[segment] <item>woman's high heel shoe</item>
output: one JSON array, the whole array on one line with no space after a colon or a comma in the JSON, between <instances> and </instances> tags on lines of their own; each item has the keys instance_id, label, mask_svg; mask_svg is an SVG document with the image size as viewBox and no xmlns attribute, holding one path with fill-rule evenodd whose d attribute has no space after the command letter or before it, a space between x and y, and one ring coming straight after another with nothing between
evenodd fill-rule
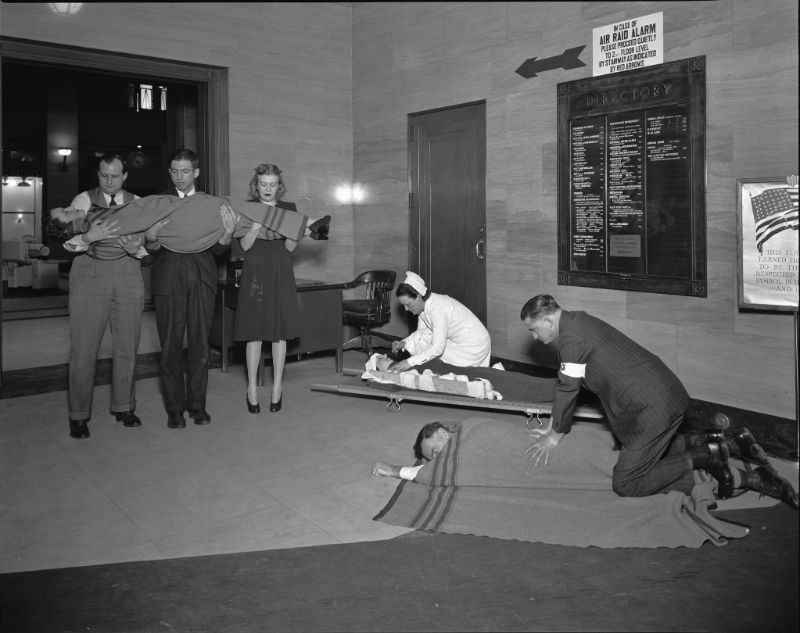
<instances>
[{"instance_id":1,"label":"woman's high heel shoe","mask_svg":"<svg viewBox=\"0 0 800 633\"><path fill-rule=\"evenodd\" d=\"M255 414L260 413L261 409L260 408L260 404L256 403L257 404L251 404L249 400L249 397L246 393L246 401L248 410L251 414Z\"/></svg>"},{"instance_id":2,"label":"woman's high heel shoe","mask_svg":"<svg viewBox=\"0 0 800 633\"><path fill-rule=\"evenodd\" d=\"M270 411L273 412L277 412L281 410L282 406L282 394L281 396L277 402L271 402L270 405Z\"/></svg>"}]
</instances>

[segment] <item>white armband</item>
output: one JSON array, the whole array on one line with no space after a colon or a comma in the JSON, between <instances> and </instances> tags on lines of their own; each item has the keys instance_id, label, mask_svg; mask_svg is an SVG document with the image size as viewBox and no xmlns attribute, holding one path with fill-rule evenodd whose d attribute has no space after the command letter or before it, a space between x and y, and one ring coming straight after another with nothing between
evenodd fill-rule
<instances>
[{"instance_id":1,"label":"white armband","mask_svg":"<svg viewBox=\"0 0 800 633\"><path fill-rule=\"evenodd\" d=\"M410 480L414 480L418 472L425 464L420 465L411 467L406 466L400 468L399 475L401 479Z\"/></svg>"},{"instance_id":2,"label":"white armband","mask_svg":"<svg viewBox=\"0 0 800 633\"><path fill-rule=\"evenodd\" d=\"M560 372L569 377L574 378L585 378L586 364L570 363L566 363L562 362L560 366Z\"/></svg>"}]
</instances>

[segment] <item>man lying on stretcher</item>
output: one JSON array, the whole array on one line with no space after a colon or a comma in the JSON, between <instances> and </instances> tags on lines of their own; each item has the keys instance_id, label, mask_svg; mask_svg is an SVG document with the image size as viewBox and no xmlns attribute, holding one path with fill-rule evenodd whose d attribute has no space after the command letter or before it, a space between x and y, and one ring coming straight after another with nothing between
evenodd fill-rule
<instances>
[{"instance_id":1,"label":"man lying on stretcher","mask_svg":"<svg viewBox=\"0 0 800 633\"><path fill-rule=\"evenodd\" d=\"M183 198L171 195L154 195L143 197L113 208L92 207L89 211L57 207L50 211L51 222L69 235L87 235L73 239L65 247L72 250L85 250L93 235L105 239L141 233L161 222L158 239L167 249L180 253L200 252L214 245L226 231L223 222L223 210L236 216L234 236L244 235L254 222L297 242L306 236L319 240L328 240L330 215L315 220L297 212L276 207L269 207L257 202L234 201L199 192ZM90 232L91 226L103 226L103 231Z\"/></svg>"}]
</instances>

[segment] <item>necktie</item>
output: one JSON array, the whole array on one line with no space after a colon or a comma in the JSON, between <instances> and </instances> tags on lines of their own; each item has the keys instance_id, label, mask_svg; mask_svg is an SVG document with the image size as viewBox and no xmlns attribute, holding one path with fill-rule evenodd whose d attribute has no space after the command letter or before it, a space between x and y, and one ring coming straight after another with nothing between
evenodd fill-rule
<instances>
[{"instance_id":1,"label":"necktie","mask_svg":"<svg viewBox=\"0 0 800 633\"><path fill-rule=\"evenodd\" d=\"M115 199L115 194L112 194L111 197L109 205L111 207L113 207L117 205L117 203Z\"/></svg>"}]
</instances>

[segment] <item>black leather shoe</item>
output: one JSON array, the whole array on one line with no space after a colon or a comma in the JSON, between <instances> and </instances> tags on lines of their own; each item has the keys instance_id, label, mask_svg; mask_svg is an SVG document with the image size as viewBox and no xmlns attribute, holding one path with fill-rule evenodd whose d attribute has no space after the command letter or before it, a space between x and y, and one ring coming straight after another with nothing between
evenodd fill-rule
<instances>
[{"instance_id":1,"label":"black leather shoe","mask_svg":"<svg viewBox=\"0 0 800 633\"><path fill-rule=\"evenodd\" d=\"M194 424L199 425L206 425L211 423L211 416L203 409L198 409L190 411L190 416L194 419Z\"/></svg>"},{"instance_id":2,"label":"black leather shoe","mask_svg":"<svg viewBox=\"0 0 800 633\"><path fill-rule=\"evenodd\" d=\"M278 412L281 410L282 406L282 394L281 396L277 402L271 402L270 405L270 411L273 412Z\"/></svg>"},{"instance_id":3,"label":"black leather shoe","mask_svg":"<svg viewBox=\"0 0 800 633\"><path fill-rule=\"evenodd\" d=\"M129 411L114 413L116 421L121 421L125 427L136 427L141 426L141 420L136 416L132 410Z\"/></svg>"},{"instance_id":4,"label":"black leather shoe","mask_svg":"<svg viewBox=\"0 0 800 633\"><path fill-rule=\"evenodd\" d=\"M252 414L256 414L261 412L259 403L254 404L250 404L249 397L246 393L246 399L247 407L248 411Z\"/></svg>"},{"instance_id":5,"label":"black leather shoe","mask_svg":"<svg viewBox=\"0 0 800 633\"><path fill-rule=\"evenodd\" d=\"M789 482L766 467L760 466L754 472L745 474L743 482L746 488L756 491L763 495L769 496L773 498L781 500L794 509L798 511L798 495Z\"/></svg>"},{"instance_id":6,"label":"black leather shoe","mask_svg":"<svg viewBox=\"0 0 800 633\"><path fill-rule=\"evenodd\" d=\"M317 240L329 240L329 228L331 220L331 215L327 215L315 221L308 226L311 238Z\"/></svg>"},{"instance_id":7,"label":"black leather shoe","mask_svg":"<svg viewBox=\"0 0 800 633\"><path fill-rule=\"evenodd\" d=\"M169 428L181 429L186 427L186 422L182 412L181 413L169 414L167 424Z\"/></svg>"},{"instance_id":8,"label":"black leather shoe","mask_svg":"<svg viewBox=\"0 0 800 633\"><path fill-rule=\"evenodd\" d=\"M706 445L711 456L710 462L706 469L718 483L717 498L722 499L730 498L733 494L735 489L733 476L728 462L729 452L725 442L715 442L711 441Z\"/></svg>"},{"instance_id":9,"label":"black leather shoe","mask_svg":"<svg viewBox=\"0 0 800 633\"><path fill-rule=\"evenodd\" d=\"M730 442L725 442L725 430L730 427L730 419L725 413L716 413L711 420L711 428L701 429L686 434L686 438L688 446L693 447L706 447L709 442L725 443L729 450L731 446Z\"/></svg>"},{"instance_id":10,"label":"black leather shoe","mask_svg":"<svg viewBox=\"0 0 800 633\"><path fill-rule=\"evenodd\" d=\"M70 431L70 435L72 438L79 439L88 438L90 435L87 424L89 420L69 420Z\"/></svg>"},{"instance_id":11,"label":"black leather shoe","mask_svg":"<svg viewBox=\"0 0 800 633\"><path fill-rule=\"evenodd\" d=\"M734 433L733 438L741 453L742 457L765 467L777 476L777 472L773 469L768 460L767 454L754 437L749 429L743 428Z\"/></svg>"}]
</instances>

